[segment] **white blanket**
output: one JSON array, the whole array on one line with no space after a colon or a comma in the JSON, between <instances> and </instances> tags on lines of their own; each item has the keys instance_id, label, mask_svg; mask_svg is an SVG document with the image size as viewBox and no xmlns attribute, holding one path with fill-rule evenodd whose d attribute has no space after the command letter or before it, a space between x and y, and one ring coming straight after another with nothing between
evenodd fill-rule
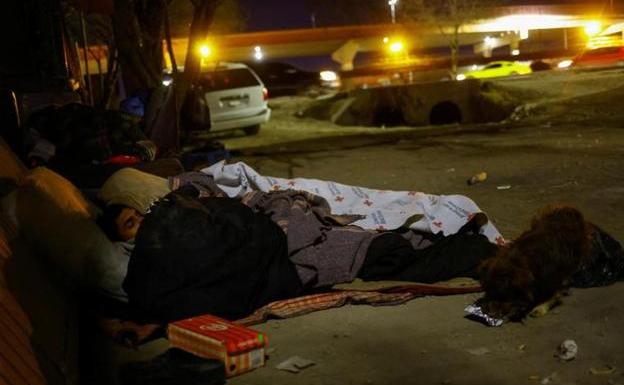
<instances>
[{"instance_id":1,"label":"white blanket","mask_svg":"<svg viewBox=\"0 0 624 385\"><path fill-rule=\"evenodd\" d=\"M212 175L216 183L231 197L240 197L253 190L270 191L291 189L307 191L323 197L328 201L334 214L359 214L367 216L353 224L367 229L384 230L395 229L403 225L416 215L423 215L420 219L408 226L413 229L435 233L442 231L444 235L456 233L475 213L482 212L470 198L459 195L433 195L415 191L400 191L378 190L341 184L334 182L303 178L287 179L263 176L243 162L227 164L223 161L202 170L206 174ZM504 244L504 238L490 221L481 231L492 243Z\"/></svg>"}]
</instances>

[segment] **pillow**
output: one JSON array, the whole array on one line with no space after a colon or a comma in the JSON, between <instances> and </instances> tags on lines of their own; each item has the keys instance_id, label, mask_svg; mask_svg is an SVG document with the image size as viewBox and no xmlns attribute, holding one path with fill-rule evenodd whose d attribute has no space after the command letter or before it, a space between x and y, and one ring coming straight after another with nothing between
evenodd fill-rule
<instances>
[{"instance_id":1,"label":"pillow","mask_svg":"<svg viewBox=\"0 0 624 385\"><path fill-rule=\"evenodd\" d=\"M0 288L6 287L6 283L3 272L4 267L11 257L12 256L12 252L10 244L10 240L15 236L12 226L9 221L8 222L0 212Z\"/></svg>"},{"instance_id":2,"label":"pillow","mask_svg":"<svg viewBox=\"0 0 624 385\"><path fill-rule=\"evenodd\" d=\"M0 198L0 211L3 215L5 220L15 229L19 228L19 223L18 223L16 210L17 206L17 190L14 190L7 195Z\"/></svg>"},{"instance_id":3,"label":"pillow","mask_svg":"<svg viewBox=\"0 0 624 385\"><path fill-rule=\"evenodd\" d=\"M15 155L11 150L4 140L0 137L0 175L5 178L9 178L15 180L19 180L26 171L26 169L19 159Z\"/></svg>"},{"instance_id":4,"label":"pillow","mask_svg":"<svg viewBox=\"0 0 624 385\"><path fill-rule=\"evenodd\" d=\"M99 211L95 205L87 200L78 189L69 181L60 175L51 170L44 167L39 167L30 171L21 181L19 190L26 188L30 188L39 192L52 204L67 214L75 215L78 217L95 219L99 215Z\"/></svg>"},{"instance_id":5,"label":"pillow","mask_svg":"<svg viewBox=\"0 0 624 385\"><path fill-rule=\"evenodd\" d=\"M57 271L72 279L68 284L86 285L98 288L104 272L100 269L107 265L102 263L120 252L119 247L110 241L94 221L97 211L94 205L86 200L77 188L64 178L50 170L38 167L25 177L18 189L16 214L20 227L20 233L39 254L45 257L53 273Z\"/></svg>"},{"instance_id":6,"label":"pillow","mask_svg":"<svg viewBox=\"0 0 624 385\"><path fill-rule=\"evenodd\" d=\"M108 205L115 204L121 204L135 209L145 215L153 202L161 198L170 192L169 184L167 179L163 178L134 169L130 168L124 168L113 174L105 183L100 191L98 197Z\"/></svg>"}]
</instances>

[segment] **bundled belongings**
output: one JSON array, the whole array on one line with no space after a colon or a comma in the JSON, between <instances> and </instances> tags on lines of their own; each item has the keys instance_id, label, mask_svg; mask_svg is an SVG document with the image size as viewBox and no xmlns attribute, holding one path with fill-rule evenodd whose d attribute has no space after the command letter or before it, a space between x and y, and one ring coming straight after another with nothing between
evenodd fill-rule
<instances>
[{"instance_id":1,"label":"bundled belongings","mask_svg":"<svg viewBox=\"0 0 624 385\"><path fill-rule=\"evenodd\" d=\"M133 155L138 157L142 160L151 160L155 158L154 148L144 143L148 139L142 131L138 122L129 115L117 111L100 109L84 105L72 103L61 107L50 106L33 113L25 124L25 131L28 136L29 150L36 148L37 141L42 140L50 142L55 148L54 159L58 162L81 162L86 163L95 162L102 163L115 156L122 155Z\"/></svg>"},{"instance_id":2,"label":"bundled belongings","mask_svg":"<svg viewBox=\"0 0 624 385\"><path fill-rule=\"evenodd\" d=\"M94 107L73 103L60 107L50 106L33 113L25 124L23 130L25 137L21 156L25 159L30 166L46 165L77 181L83 178L90 178L89 174L108 165L128 166L143 161L150 161L156 158L157 148L142 131L138 120L129 115L118 111L99 109Z\"/></svg>"}]
</instances>

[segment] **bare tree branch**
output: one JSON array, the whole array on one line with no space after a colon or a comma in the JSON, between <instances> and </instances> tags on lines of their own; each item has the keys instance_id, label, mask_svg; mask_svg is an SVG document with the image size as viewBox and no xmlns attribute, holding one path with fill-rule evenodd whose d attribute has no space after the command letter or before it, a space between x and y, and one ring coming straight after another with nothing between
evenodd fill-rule
<instances>
[{"instance_id":1,"label":"bare tree branch","mask_svg":"<svg viewBox=\"0 0 624 385\"><path fill-rule=\"evenodd\" d=\"M460 45L459 36L464 26L486 16L489 8L499 2L499 0L405 0L404 11L412 21L417 21L436 26L440 33L448 39L449 47L451 51L451 76L455 78L457 71Z\"/></svg>"}]
</instances>

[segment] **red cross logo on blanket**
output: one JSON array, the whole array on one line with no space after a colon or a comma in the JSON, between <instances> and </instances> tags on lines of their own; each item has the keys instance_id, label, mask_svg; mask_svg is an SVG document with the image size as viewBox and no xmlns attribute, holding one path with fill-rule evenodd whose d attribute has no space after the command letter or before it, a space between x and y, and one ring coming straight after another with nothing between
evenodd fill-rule
<instances>
[{"instance_id":1,"label":"red cross logo on blanket","mask_svg":"<svg viewBox=\"0 0 624 385\"><path fill-rule=\"evenodd\" d=\"M276 191L280 190L280 186L276 184L272 186L272 190L275 191Z\"/></svg>"},{"instance_id":2,"label":"red cross logo on blanket","mask_svg":"<svg viewBox=\"0 0 624 385\"><path fill-rule=\"evenodd\" d=\"M288 184L290 187L294 187L296 184L296 182L294 181L289 181Z\"/></svg>"},{"instance_id":3,"label":"red cross logo on blanket","mask_svg":"<svg viewBox=\"0 0 624 385\"><path fill-rule=\"evenodd\" d=\"M363 203L368 206L369 206L369 207L373 205L373 202L367 199L367 201L366 199Z\"/></svg>"},{"instance_id":4,"label":"red cross logo on blanket","mask_svg":"<svg viewBox=\"0 0 624 385\"><path fill-rule=\"evenodd\" d=\"M408 196L416 196L417 194L417 192L415 191L410 191L409 193L408 191Z\"/></svg>"},{"instance_id":5,"label":"red cross logo on blanket","mask_svg":"<svg viewBox=\"0 0 624 385\"><path fill-rule=\"evenodd\" d=\"M383 225L379 225L376 229L378 231L385 231L386 229Z\"/></svg>"},{"instance_id":6,"label":"red cross logo on blanket","mask_svg":"<svg viewBox=\"0 0 624 385\"><path fill-rule=\"evenodd\" d=\"M433 225L439 228L441 228L443 224L441 221L435 221L431 223L433 224Z\"/></svg>"},{"instance_id":7,"label":"red cross logo on blanket","mask_svg":"<svg viewBox=\"0 0 624 385\"><path fill-rule=\"evenodd\" d=\"M344 197L340 196L336 196L335 199L336 202L340 202L344 201Z\"/></svg>"}]
</instances>

